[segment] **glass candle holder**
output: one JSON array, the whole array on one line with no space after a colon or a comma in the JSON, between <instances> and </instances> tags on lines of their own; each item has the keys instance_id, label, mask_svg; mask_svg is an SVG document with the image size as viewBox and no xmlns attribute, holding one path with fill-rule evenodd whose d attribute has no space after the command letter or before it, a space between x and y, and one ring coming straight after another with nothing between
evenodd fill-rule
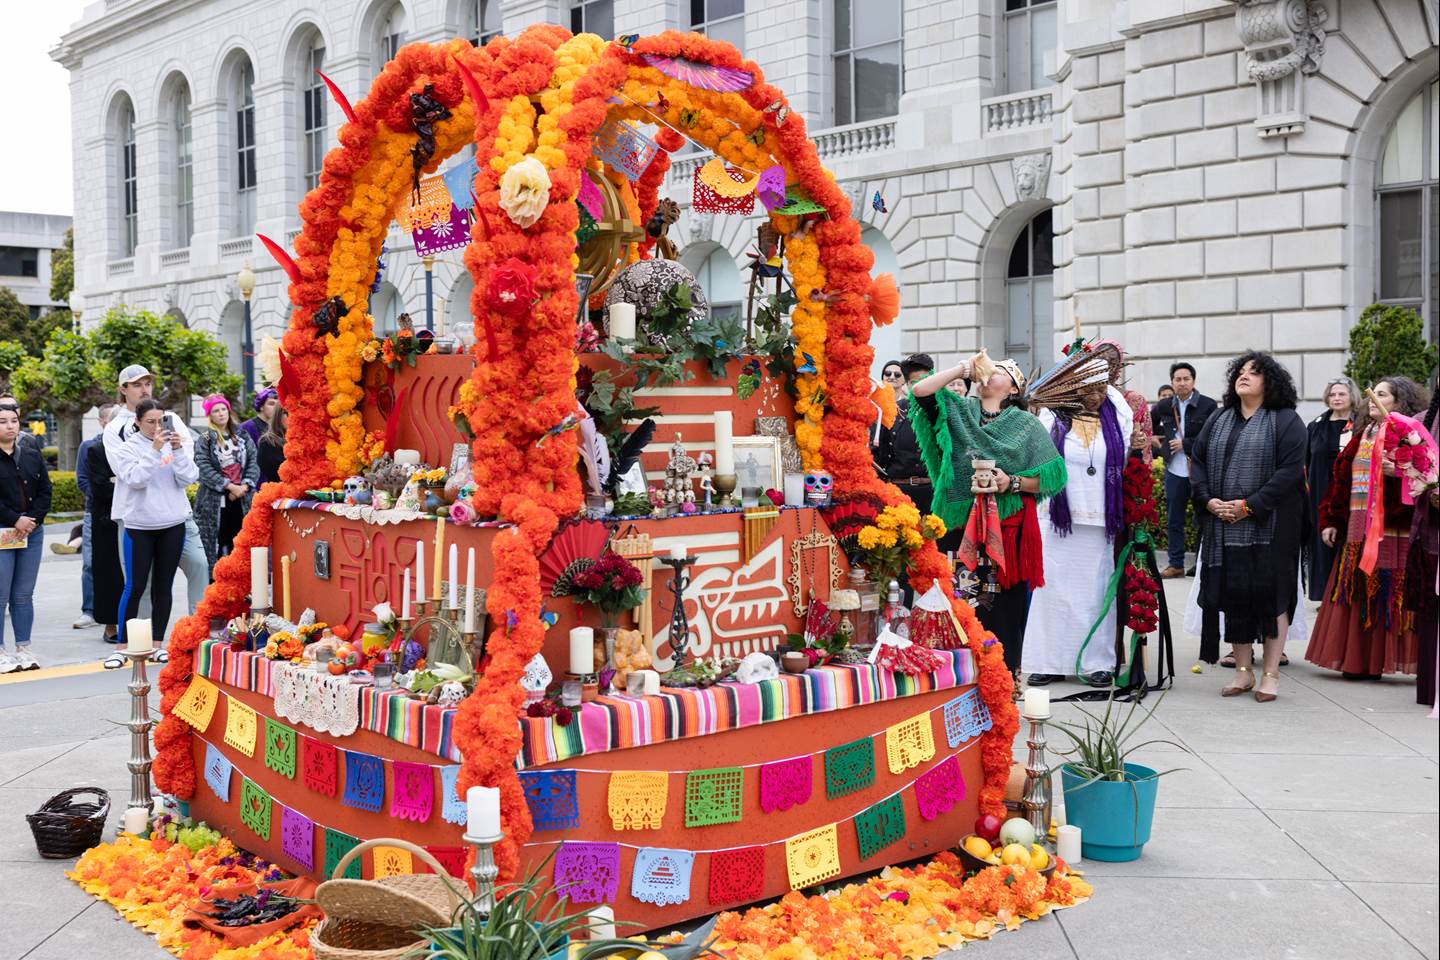
<instances>
[{"instance_id":1,"label":"glass candle holder","mask_svg":"<svg viewBox=\"0 0 1440 960\"><path fill-rule=\"evenodd\" d=\"M377 662L372 665L372 672L375 687L382 690L394 687L395 665L390 662Z\"/></svg>"},{"instance_id":2,"label":"glass candle holder","mask_svg":"<svg viewBox=\"0 0 1440 960\"><path fill-rule=\"evenodd\" d=\"M582 701L582 694L583 684L578 680L566 680L562 682L561 695L561 702L563 706L570 708L578 707Z\"/></svg>"}]
</instances>

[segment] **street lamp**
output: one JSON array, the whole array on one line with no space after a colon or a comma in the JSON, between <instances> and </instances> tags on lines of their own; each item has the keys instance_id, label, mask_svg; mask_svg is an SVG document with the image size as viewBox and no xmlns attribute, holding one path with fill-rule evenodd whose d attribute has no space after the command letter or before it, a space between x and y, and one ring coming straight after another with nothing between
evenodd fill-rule
<instances>
[{"instance_id":1,"label":"street lamp","mask_svg":"<svg viewBox=\"0 0 1440 960\"><path fill-rule=\"evenodd\" d=\"M433 266L435 262L435 257L428 254L421 258L425 273L426 321L425 326L427 330L434 332L433 273Z\"/></svg>"},{"instance_id":2,"label":"street lamp","mask_svg":"<svg viewBox=\"0 0 1440 960\"><path fill-rule=\"evenodd\" d=\"M247 259L235 279L243 300L242 363L242 383L239 400L240 410L248 409L249 394L253 387L253 378L254 351L253 347L251 297L255 286L255 275Z\"/></svg>"}]
</instances>

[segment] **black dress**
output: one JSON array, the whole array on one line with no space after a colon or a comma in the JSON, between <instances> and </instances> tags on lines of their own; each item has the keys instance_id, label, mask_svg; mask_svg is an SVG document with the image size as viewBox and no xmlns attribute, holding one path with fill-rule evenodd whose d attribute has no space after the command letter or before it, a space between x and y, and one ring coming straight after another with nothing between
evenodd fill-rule
<instances>
[{"instance_id":1,"label":"black dress","mask_svg":"<svg viewBox=\"0 0 1440 960\"><path fill-rule=\"evenodd\" d=\"M279 470L285 459L283 444L272 443L262 435L262 439L256 443L261 483L280 483Z\"/></svg>"},{"instance_id":2,"label":"black dress","mask_svg":"<svg viewBox=\"0 0 1440 960\"><path fill-rule=\"evenodd\" d=\"M1226 547L1206 536L1201 561L1199 603L1203 614L1200 660L1213 664L1219 659L1219 613L1225 616L1224 640L1228 643L1250 643L1280 636L1277 620L1282 615L1292 621L1298 601L1297 578L1305 510L1304 470L1307 439L1306 426L1294 410L1274 410L1274 474L1245 499L1255 520L1262 521L1273 511L1276 521L1270 543L1246 547ZM1220 477L1249 421L1242 420L1231 433L1227 451L1211 449L1210 440L1223 411L1210 418L1193 446L1190 481L1197 508L1203 512L1208 501L1218 495ZM1210 549L1224 549L1220 564L1213 566L1207 563Z\"/></svg>"},{"instance_id":3,"label":"black dress","mask_svg":"<svg viewBox=\"0 0 1440 960\"><path fill-rule=\"evenodd\" d=\"M1307 461L1306 473L1309 495L1307 505L1307 526L1306 531L1308 547L1307 588L1309 599L1319 602L1324 599L1325 588L1336 553L1335 547L1325 545L1319 536L1318 511L1329 487L1335 461L1349 439L1352 423L1350 419L1338 420L1332 419L1328 410L1308 424Z\"/></svg>"},{"instance_id":4,"label":"black dress","mask_svg":"<svg viewBox=\"0 0 1440 960\"><path fill-rule=\"evenodd\" d=\"M92 578L93 584L93 617L99 624L120 624L120 602L124 589L124 573L119 562L119 529L111 514L115 486L113 471L108 463L103 442L90 444L87 453L87 466L91 491L86 505L91 519Z\"/></svg>"}]
</instances>

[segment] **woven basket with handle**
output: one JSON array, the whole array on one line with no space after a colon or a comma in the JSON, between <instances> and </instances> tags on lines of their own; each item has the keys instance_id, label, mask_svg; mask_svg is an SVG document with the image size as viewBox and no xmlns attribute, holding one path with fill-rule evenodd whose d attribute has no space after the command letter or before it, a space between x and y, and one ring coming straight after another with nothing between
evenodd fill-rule
<instances>
[{"instance_id":1,"label":"woven basket with handle","mask_svg":"<svg viewBox=\"0 0 1440 960\"><path fill-rule=\"evenodd\" d=\"M415 932L422 927L445 927L465 895L461 882L452 878L433 856L419 846L403 840L379 838L359 843L337 862L331 877L317 888L315 898L326 917L311 933L311 947L316 960L398 960L414 953L425 941ZM342 879L345 869L361 854L381 845L404 848L435 872L427 875L396 875L373 880Z\"/></svg>"}]
</instances>

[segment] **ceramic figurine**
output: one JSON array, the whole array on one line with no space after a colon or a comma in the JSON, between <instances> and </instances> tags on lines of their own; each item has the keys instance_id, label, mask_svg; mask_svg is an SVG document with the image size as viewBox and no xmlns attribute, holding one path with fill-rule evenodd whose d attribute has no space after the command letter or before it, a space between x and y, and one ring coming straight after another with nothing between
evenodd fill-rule
<instances>
[{"instance_id":1,"label":"ceramic figurine","mask_svg":"<svg viewBox=\"0 0 1440 960\"><path fill-rule=\"evenodd\" d=\"M806 505L818 507L830 505L833 483L833 477L828 471L820 470L806 472L805 479L805 501Z\"/></svg>"},{"instance_id":2,"label":"ceramic figurine","mask_svg":"<svg viewBox=\"0 0 1440 960\"><path fill-rule=\"evenodd\" d=\"M696 461L687 454L683 445L680 432L676 432L675 441L671 446L666 468L666 477L664 489L664 505L673 512L679 512L685 503L693 503L695 498L691 478L696 466Z\"/></svg>"},{"instance_id":3,"label":"ceramic figurine","mask_svg":"<svg viewBox=\"0 0 1440 960\"><path fill-rule=\"evenodd\" d=\"M360 505L369 504L372 499L370 484L363 476L351 476L344 481L343 488L346 505Z\"/></svg>"},{"instance_id":4,"label":"ceramic figurine","mask_svg":"<svg viewBox=\"0 0 1440 960\"><path fill-rule=\"evenodd\" d=\"M709 452L701 453L697 461L697 469L700 477L699 482L703 505L706 510L713 508L714 489L713 478L713 457Z\"/></svg>"},{"instance_id":5,"label":"ceramic figurine","mask_svg":"<svg viewBox=\"0 0 1440 960\"><path fill-rule=\"evenodd\" d=\"M972 479L972 493L998 493L995 474L996 461L987 459L973 459L971 463L973 472Z\"/></svg>"}]
</instances>

